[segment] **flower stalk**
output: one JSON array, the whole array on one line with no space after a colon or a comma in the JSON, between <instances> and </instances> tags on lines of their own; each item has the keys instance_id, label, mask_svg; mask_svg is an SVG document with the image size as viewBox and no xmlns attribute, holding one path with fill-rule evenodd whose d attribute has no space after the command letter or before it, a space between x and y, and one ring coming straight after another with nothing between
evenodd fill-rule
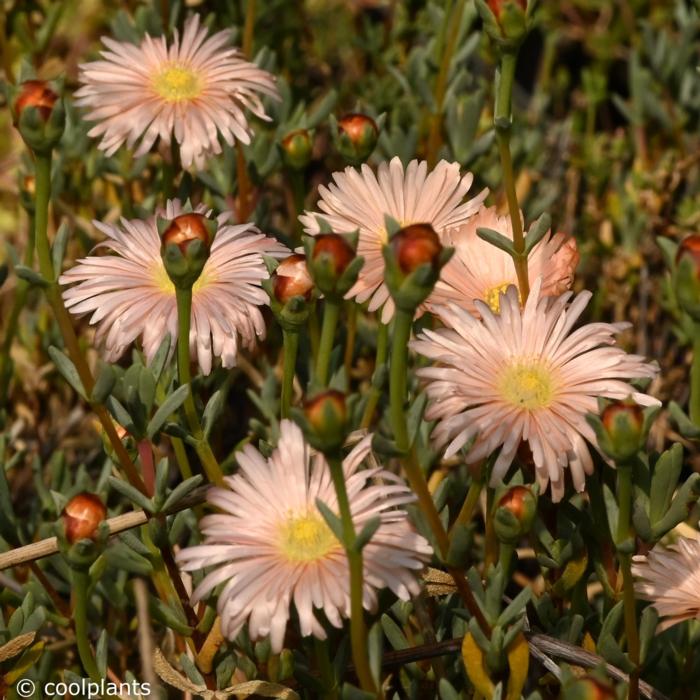
<instances>
[{"instance_id":1,"label":"flower stalk","mask_svg":"<svg viewBox=\"0 0 700 700\"><path fill-rule=\"evenodd\" d=\"M289 328L290 329L283 329L283 371L281 401L281 418L288 418L292 401L296 362L298 352L299 340L299 334L298 330Z\"/></svg>"},{"instance_id":2,"label":"flower stalk","mask_svg":"<svg viewBox=\"0 0 700 700\"><path fill-rule=\"evenodd\" d=\"M79 342L62 298L54 270L48 238L48 211L51 194L51 150L36 154L36 170L35 241L40 270L46 284L45 292L59 327L68 354L76 369L87 395L90 396L95 383L94 378L80 348ZM133 486L146 493L145 486L132 460L117 433L113 422L105 406L96 402L91 402L92 409L96 414L113 448L122 469Z\"/></svg>"},{"instance_id":3,"label":"flower stalk","mask_svg":"<svg viewBox=\"0 0 700 700\"><path fill-rule=\"evenodd\" d=\"M404 452L403 466L410 485L417 497L419 505L429 524L439 548L442 559L446 558L449 550L449 537L443 525L417 458L415 449L410 443L404 406L407 392L407 369L408 343L411 333L413 318L413 313L398 307L395 315L390 366L390 420L397 447ZM449 571L467 608L477 621L484 632L490 632L489 625L477 603L465 579L462 571L455 567L447 566Z\"/></svg>"},{"instance_id":4,"label":"flower stalk","mask_svg":"<svg viewBox=\"0 0 700 700\"><path fill-rule=\"evenodd\" d=\"M386 363L388 350L388 325L380 322L379 321L377 333L377 344L375 358L375 367L372 380L372 384L362 418L360 427L363 429L368 429L372 422L377 405L381 396L381 386L377 385L378 379L378 372L382 371Z\"/></svg>"},{"instance_id":5,"label":"flower stalk","mask_svg":"<svg viewBox=\"0 0 700 700\"><path fill-rule=\"evenodd\" d=\"M496 78L496 98L494 116L494 121L503 175L503 181L513 232L513 246L515 253L513 257L522 302L525 302L529 294L529 285L527 259L523 226L515 185L515 179L510 148L510 139L512 124L512 93L517 62L517 51L503 50Z\"/></svg>"},{"instance_id":6,"label":"flower stalk","mask_svg":"<svg viewBox=\"0 0 700 700\"><path fill-rule=\"evenodd\" d=\"M356 534L352 518L340 453L332 452L326 455L337 497L343 535L343 543L348 559L350 576L351 618L350 616L352 653L356 672L362 689L381 697L371 673L367 648L367 630L364 618L363 603L363 567L362 552L356 543Z\"/></svg>"},{"instance_id":7,"label":"flower stalk","mask_svg":"<svg viewBox=\"0 0 700 700\"><path fill-rule=\"evenodd\" d=\"M178 317L178 331L177 354L178 378L180 385L190 385L190 389L184 403L185 416L191 432L196 441L195 449L209 480L216 485L221 485L223 481L223 474L220 466L205 436L197 411L191 387L191 381L189 341L191 318L192 288L176 287L176 294Z\"/></svg>"},{"instance_id":8,"label":"flower stalk","mask_svg":"<svg viewBox=\"0 0 700 700\"><path fill-rule=\"evenodd\" d=\"M631 554L620 552L619 556L623 582L623 599L625 632L630 660L636 667L634 671L630 673L628 695L629 700L636 700L639 696L639 677L640 647L639 632L637 624L636 607L634 584L631 568ZM616 539L618 546L635 535L631 520L633 489L632 479L633 467L631 463L617 464L617 492L619 509Z\"/></svg>"},{"instance_id":9,"label":"flower stalk","mask_svg":"<svg viewBox=\"0 0 700 700\"><path fill-rule=\"evenodd\" d=\"M696 426L700 426L700 323L694 323L693 354L690 376L690 384L689 415L691 420Z\"/></svg>"},{"instance_id":10,"label":"flower stalk","mask_svg":"<svg viewBox=\"0 0 700 700\"><path fill-rule=\"evenodd\" d=\"M319 386L323 387L327 386L329 379L330 360L336 331L341 309L342 301L337 299L327 298L324 304L324 311L319 348L316 366L316 379Z\"/></svg>"}]
</instances>

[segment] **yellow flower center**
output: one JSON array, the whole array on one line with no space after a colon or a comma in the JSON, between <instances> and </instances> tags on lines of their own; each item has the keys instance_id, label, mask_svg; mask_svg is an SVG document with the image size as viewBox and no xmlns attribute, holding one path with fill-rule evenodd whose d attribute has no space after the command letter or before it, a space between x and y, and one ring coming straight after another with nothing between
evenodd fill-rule
<instances>
[{"instance_id":1,"label":"yellow flower center","mask_svg":"<svg viewBox=\"0 0 700 700\"><path fill-rule=\"evenodd\" d=\"M200 75L194 71L181 65L173 64L169 64L153 79L153 87L160 97L169 102L174 102L193 99L199 96L202 91L202 81Z\"/></svg>"},{"instance_id":2,"label":"yellow flower center","mask_svg":"<svg viewBox=\"0 0 700 700\"><path fill-rule=\"evenodd\" d=\"M292 517L283 522L280 528L280 534L279 545L282 552L290 562L311 562L321 559L339 545L338 541L320 515L311 512L305 514Z\"/></svg>"},{"instance_id":3,"label":"yellow flower center","mask_svg":"<svg viewBox=\"0 0 700 700\"><path fill-rule=\"evenodd\" d=\"M554 383L551 371L544 364L515 364L506 368L501 377L498 386L499 390L506 401L519 408L534 410L547 407L551 404L554 394Z\"/></svg>"},{"instance_id":4,"label":"yellow flower center","mask_svg":"<svg viewBox=\"0 0 700 700\"><path fill-rule=\"evenodd\" d=\"M175 293L175 288L167 273L163 264L159 261L154 267L153 272L153 280L159 291L174 295ZM205 269L200 276L195 282L192 288L194 293L212 283L215 278L210 270Z\"/></svg>"}]
</instances>

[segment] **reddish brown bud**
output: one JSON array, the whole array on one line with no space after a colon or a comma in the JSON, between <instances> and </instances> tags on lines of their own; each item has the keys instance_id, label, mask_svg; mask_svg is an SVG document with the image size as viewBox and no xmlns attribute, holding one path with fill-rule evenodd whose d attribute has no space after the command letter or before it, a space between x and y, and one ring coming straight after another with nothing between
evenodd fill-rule
<instances>
[{"instance_id":1,"label":"reddish brown bud","mask_svg":"<svg viewBox=\"0 0 700 700\"><path fill-rule=\"evenodd\" d=\"M95 539L98 527L104 520L106 516L106 510L105 506L99 497L88 492L83 492L73 497L66 505L63 511L62 516L66 538L69 543L73 544L82 539Z\"/></svg>"},{"instance_id":2,"label":"reddish brown bud","mask_svg":"<svg viewBox=\"0 0 700 700\"><path fill-rule=\"evenodd\" d=\"M514 486L499 500L498 507L507 509L520 521L528 509L533 496L530 489L524 486Z\"/></svg>"},{"instance_id":3,"label":"reddish brown bud","mask_svg":"<svg viewBox=\"0 0 700 700\"><path fill-rule=\"evenodd\" d=\"M208 249L211 243L209 230L206 225L207 220L205 216L195 213L189 213L175 217L163 234L162 239L163 246L170 244L174 244L178 246L184 255L190 243L196 240L201 240Z\"/></svg>"},{"instance_id":4,"label":"reddish brown bud","mask_svg":"<svg viewBox=\"0 0 700 700\"><path fill-rule=\"evenodd\" d=\"M338 122L337 146L339 151L346 159L356 163L363 162L367 159L374 149L378 140L379 130L374 120L369 116L358 113L351 113L341 118Z\"/></svg>"},{"instance_id":5,"label":"reddish brown bud","mask_svg":"<svg viewBox=\"0 0 700 700\"><path fill-rule=\"evenodd\" d=\"M430 224L413 224L402 229L393 236L390 243L400 267L405 274L409 274L422 265L428 263L435 267L442 249L439 237Z\"/></svg>"},{"instance_id":6,"label":"reddish brown bud","mask_svg":"<svg viewBox=\"0 0 700 700\"><path fill-rule=\"evenodd\" d=\"M314 286L313 281L308 271L305 256L300 254L293 254L282 261L272 275L274 296L282 305L296 296L302 296L308 301L311 297Z\"/></svg>"},{"instance_id":7,"label":"reddish brown bud","mask_svg":"<svg viewBox=\"0 0 700 700\"><path fill-rule=\"evenodd\" d=\"M586 675L571 681L566 686L564 697L574 700L613 700L617 697L614 688L610 685L599 679L591 675Z\"/></svg>"},{"instance_id":8,"label":"reddish brown bud","mask_svg":"<svg viewBox=\"0 0 700 700\"><path fill-rule=\"evenodd\" d=\"M284 160L286 165L294 169L301 169L306 167L310 161L313 148L313 144L311 134L305 129L300 129L291 132L284 137L281 142L281 146Z\"/></svg>"},{"instance_id":9,"label":"reddish brown bud","mask_svg":"<svg viewBox=\"0 0 700 700\"><path fill-rule=\"evenodd\" d=\"M23 178L23 186L25 191L29 194L33 196L35 195L36 186L35 177L31 175L25 175Z\"/></svg>"},{"instance_id":10,"label":"reddish brown bud","mask_svg":"<svg viewBox=\"0 0 700 700\"><path fill-rule=\"evenodd\" d=\"M316 434L326 438L330 437L334 439L342 435L342 430L347 418L345 395L340 391L329 389L309 399L304 402L304 412L309 423Z\"/></svg>"},{"instance_id":11,"label":"reddish brown bud","mask_svg":"<svg viewBox=\"0 0 700 700\"><path fill-rule=\"evenodd\" d=\"M700 235L696 234L692 234L684 238L678 247L676 255L676 263L678 264L682 258L687 256L693 261L697 275L700 279Z\"/></svg>"},{"instance_id":12,"label":"reddish brown bud","mask_svg":"<svg viewBox=\"0 0 700 700\"><path fill-rule=\"evenodd\" d=\"M618 419L626 419L635 430L641 432L644 422L643 408L633 401L626 400L624 401L614 401L603 409L601 416L601 420L606 430L611 434L617 430Z\"/></svg>"},{"instance_id":13,"label":"reddish brown bud","mask_svg":"<svg viewBox=\"0 0 700 700\"><path fill-rule=\"evenodd\" d=\"M488 4L491 10L497 18L501 16L500 15L504 5L508 2L512 2L520 7L524 12L527 8L527 4L526 0L488 0Z\"/></svg>"},{"instance_id":14,"label":"reddish brown bud","mask_svg":"<svg viewBox=\"0 0 700 700\"><path fill-rule=\"evenodd\" d=\"M47 121L58 98L58 96L48 85L47 81L34 80L30 80L21 84L20 89L20 93L15 102L15 110L18 120L25 108L30 107L34 107L38 109L43 120Z\"/></svg>"},{"instance_id":15,"label":"reddish brown bud","mask_svg":"<svg viewBox=\"0 0 700 700\"><path fill-rule=\"evenodd\" d=\"M332 261L334 276L339 276L343 273L355 256L355 252L342 235L332 234L321 234L316 236L312 256L312 260L316 261L321 256L326 256Z\"/></svg>"}]
</instances>

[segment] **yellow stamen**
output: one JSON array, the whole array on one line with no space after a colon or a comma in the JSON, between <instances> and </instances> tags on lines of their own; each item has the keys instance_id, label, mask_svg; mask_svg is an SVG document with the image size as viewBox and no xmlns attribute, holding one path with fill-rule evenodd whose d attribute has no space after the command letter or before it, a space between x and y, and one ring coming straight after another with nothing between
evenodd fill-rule
<instances>
[{"instance_id":1,"label":"yellow stamen","mask_svg":"<svg viewBox=\"0 0 700 700\"><path fill-rule=\"evenodd\" d=\"M281 525L279 545L282 552L291 562L311 562L321 559L340 544L320 515L313 513L308 513L300 516L291 517Z\"/></svg>"},{"instance_id":2,"label":"yellow stamen","mask_svg":"<svg viewBox=\"0 0 700 700\"><path fill-rule=\"evenodd\" d=\"M509 286L513 285L513 282L504 282L500 284L488 289L484 293L484 300L495 314L500 313L500 296L506 291Z\"/></svg>"},{"instance_id":3,"label":"yellow stamen","mask_svg":"<svg viewBox=\"0 0 700 700\"><path fill-rule=\"evenodd\" d=\"M169 64L153 79L153 86L156 92L165 100L169 102L174 102L193 99L199 96L202 91L202 81L200 76L195 71L183 66L175 64Z\"/></svg>"},{"instance_id":4,"label":"yellow stamen","mask_svg":"<svg viewBox=\"0 0 700 700\"><path fill-rule=\"evenodd\" d=\"M545 366L541 364L515 364L506 368L499 381L498 387L506 401L517 407L532 410L544 408L551 404L554 394L554 384L551 371Z\"/></svg>"}]
</instances>

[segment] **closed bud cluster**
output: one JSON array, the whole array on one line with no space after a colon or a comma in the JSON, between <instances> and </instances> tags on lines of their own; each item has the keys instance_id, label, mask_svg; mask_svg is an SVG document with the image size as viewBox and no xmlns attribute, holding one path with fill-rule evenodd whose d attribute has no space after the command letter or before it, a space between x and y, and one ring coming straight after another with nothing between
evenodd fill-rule
<instances>
[{"instance_id":1,"label":"closed bud cluster","mask_svg":"<svg viewBox=\"0 0 700 700\"><path fill-rule=\"evenodd\" d=\"M158 229L161 236L161 253L167 273L175 286L182 289L190 289L199 277L209 256L211 247L216 231L217 223L201 214L195 213L187 213L178 216L171 220L158 220Z\"/></svg>"},{"instance_id":2,"label":"closed bud cluster","mask_svg":"<svg viewBox=\"0 0 700 700\"><path fill-rule=\"evenodd\" d=\"M15 124L27 145L37 153L47 153L59 142L65 127L65 113L62 101L57 93L50 86L48 82L39 80L29 80L19 85L14 94L13 107Z\"/></svg>"},{"instance_id":3,"label":"closed bud cluster","mask_svg":"<svg viewBox=\"0 0 700 700\"><path fill-rule=\"evenodd\" d=\"M97 539L99 525L103 522L106 516L106 510L105 506L99 497L86 491L73 497L66 505L62 513L62 520L66 539L70 545L84 539Z\"/></svg>"},{"instance_id":4,"label":"closed bud cluster","mask_svg":"<svg viewBox=\"0 0 700 700\"><path fill-rule=\"evenodd\" d=\"M338 120L337 129L336 146L339 152L346 160L355 165L365 162L376 146L379 130L375 121L369 116L358 113L351 113Z\"/></svg>"},{"instance_id":5,"label":"closed bud cluster","mask_svg":"<svg viewBox=\"0 0 700 700\"><path fill-rule=\"evenodd\" d=\"M525 535L530 531L537 509L537 498L531 489L525 486L518 485L510 488L500 499L495 512L494 527L497 537L501 542L514 545Z\"/></svg>"},{"instance_id":6,"label":"closed bud cluster","mask_svg":"<svg viewBox=\"0 0 700 700\"><path fill-rule=\"evenodd\" d=\"M392 236L389 243L383 250L386 266L386 282L392 297L398 308L408 311L414 310L428 297L439 277L440 271L452 255L453 249L443 247L437 234L430 224L414 224L401 229Z\"/></svg>"},{"instance_id":7,"label":"closed bud cluster","mask_svg":"<svg viewBox=\"0 0 700 700\"><path fill-rule=\"evenodd\" d=\"M305 129L300 129L291 132L284 137L281 142L281 148L284 164L288 167L295 170L302 170L310 163L313 146L312 138L310 132Z\"/></svg>"},{"instance_id":8,"label":"closed bud cluster","mask_svg":"<svg viewBox=\"0 0 700 700\"><path fill-rule=\"evenodd\" d=\"M686 237L679 245L676 256L676 268L674 278L676 297L681 308L696 321L700 322L700 235L694 234Z\"/></svg>"}]
</instances>

